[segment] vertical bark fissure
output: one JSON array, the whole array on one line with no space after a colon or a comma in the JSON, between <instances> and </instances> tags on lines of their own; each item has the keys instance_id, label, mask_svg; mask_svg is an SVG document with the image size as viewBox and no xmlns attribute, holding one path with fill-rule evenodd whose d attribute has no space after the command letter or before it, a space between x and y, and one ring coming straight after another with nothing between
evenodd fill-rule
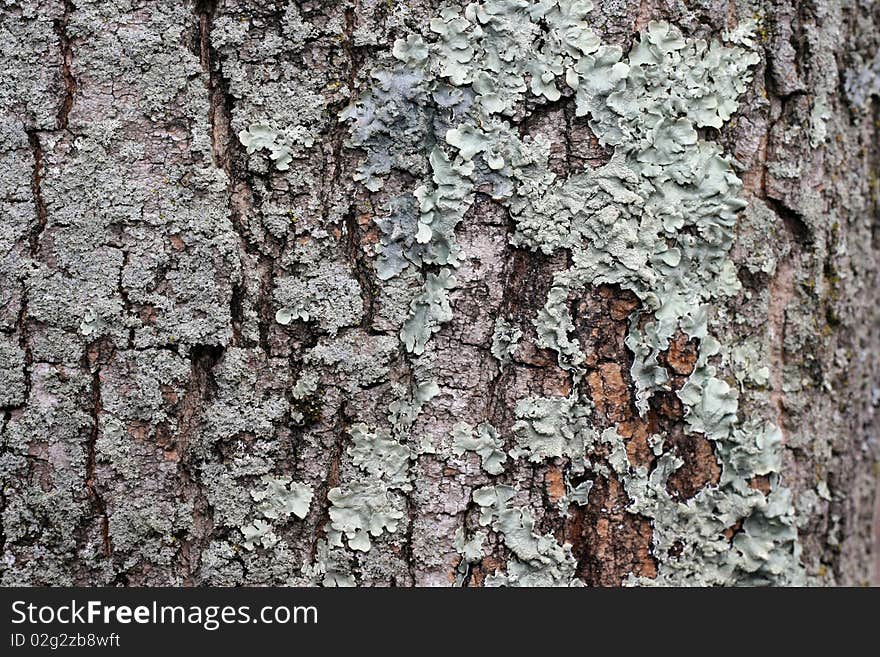
<instances>
[{"instance_id":1,"label":"vertical bark fissure","mask_svg":"<svg viewBox=\"0 0 880 657\"><path fill-rule=\"evenodd\" d=\"M785 419L785 397L783 389L783 372L785 364L785 350L784 341L785 337L786 307L793 297L793 267L788 261L783 261L778 264L776 275L770 283L769 293L770 297L768 310L770 347L769 352L771 389L770 394L770 399L776 415L776 423L782 431L784 436L788 437Z\"/></svg>"},{"instance_id":2,"label":"vertical bark fissure","mask_svg":"<svg viewBox=\"0 0 880 657\"><path fill-rule=\"evenodd\" d=\"M872 229L872 244L876 249L880 244L880 94L879 92L872 107L872 123L876 127L875 134L874 146L869 154L870 162L869 170L877 172L877 176L871 182L871 186L870 193L871 197L873 214ZM878 581L880 581L880 573L878 573Z\"/></svg>"},{"instance_id":3,"label":"vertical bark fissure","mask_svg":"<svg viewBox=\"0 0 880 657\"><path fill-rule=\"evenodd\" d=\"M42 193L43 163L43 153L38 133L34 130L28 130L27 135L34 163L31 179L31 189L34 200L36 213L36 221L29 234L30 255L35 259L39 258L41 238L47 224L47 209Z\"/></svg>"},{"instance_id":4,"label":"vertical bark fissure","mask_svg":"<svg viewBox=\"0 0 880 657\"><path fill-rule=\"evenodd\" d=\"M54 21L54 28L60 42L61 50L61 75L64 88L64 94L56 118L56 128L60 130L67 130L70 112L72 108L77 88L77 81L72 71L73 55L72 42L68 33L68 28L71 15L76 8L72 0L64 0L63 15Z\"/></svg>"},{"instance_id":5,"label":"vertical bark fissure","mask_svg":"<svg viewBox=\"0 0 880 657\"><path fill-rule=\"evenodd\" d=\"M209 538L213 529L213 509L202 486L195 466L191 461L190 447L199 431L201 414L204 405L212 398L216 384L213 377L213 369L223 357L225 349L219 346L197 345L190 350L189 357L191 366L189 382L183 398L181 416L177 439L178 473L183 495L193 503L193 519L194 533L182 541L180 549L185 586L196 585L196 576L200 560L199 546Z\"/></svg>"},{"instance_id":6,"label":"vertical bark fissure","mask_svg":"<svg viewBox=\"0 0 880 657\"><path fill-rule=\"evenodd\" d=\"M101 381L100 377L101 367L99 361L101 357L101 346L98 345L98 356L92 370L90 392L90 406L92 425L87 445L86 479L85 484L97 512L101 520L101 527L104 557L110 558L112 554L112 547L109 526L109 518L105 501L98 490L96 483L96 446L100 431L100 416L102 412L101 387ZM88 363L88 356L85 361Z\"/></svg>"},{"instance_id":7,"label":"vertical bark fissure","mask_svg":"<svg viewBox=\"0 0 880 657\"><path fill-rule=\"evenodd\" d=\"M770 380L770 400L776 415L775 422L782 432L786 443L789 437L784 386L784 369L786 365L785 337L786 333L786 309L795 296L795 269L802 248L811 241L809 229L800 216L780 202L770 197L765 197L765 201L782 223L791 248L790 253L778 262L775 274L769 285L768 324Z\"/></svg>"},{"instance_id":8,"label":"vertical bark fissure","mask_svg":"<svg viewBox=\"0 0 880 657\"><path fill-rule=\"evenodd\" d=\"M767 188L768 151L774 129L787 117L786 106L791 99L804 92L800 88L778 89L773 70L773 54L765 50L764 86L767 94L778 101L777 115L768 123L756 165L760 168L758 189L754 191L774 213L781 223L790 248L789 252L780 259L775 272L769 284L768 325L770 384L769 396L776 424L780 429L787 444L789 439L784 388L784 369L786 365L785 335L786 329L786 308L795 296L795 271L802 248L811 242L810 230L802 217L782 200L773 196Z\"/></svg>"},{"instance_id":9,"label":"vertical bark fissure","mask_svg":"<svg viewBox=\"0 0 880 657\"><path fill-rule=\"evenodd\" d=\"M0 554L5 554L6 538L6 531L5 514L7 507L7 499L5 486L0 486ZM2 417L2 423L0 423L0 439L5 436L6 429L11 416L10 410L4 410Z\"/></svg>"},{"instance_id":10,"label":"vertical bark fissure","mask_svg":"<svg viewBox=\"0 0 880 657\"><path fill-rule=\"evenodd\" d=\"M333 426L333 440L326 479L315 495L319 505L317 528L310 546L309 560L315 561L319 541L326 536L326 528L330 521L330 508L329 491L340 484L340 469L344 452L345 438L354 419L348 416L343 405L339 411ZM367 328L371 327L373 315L373 287L370 269L364 258L355 208L351 206L347 209L342 228L345 241L343 245L353 273L361 288L364 310L360 326ZM329 153L324 149L324 165L320 180L320 193L322 200L322 223L326 226L329 220L329 212L334 190L340 183L344 142L347 134L347 127L337 120L329 133ZM346 76L350 94L354 96L359 68L361 63L353 45L356 17L354 7L348 5L344 11L342 47L348 61ZM328 155L333 161L327 162Z\"/></svg>"},{"instance_id":11,"label":"vertical bark fissure","mask_svg":"<svg viewBox=\"0 0 880 657\"><path fill-rule=\"evenodd\" d=\"M368 330L371 328L374 314L375 282L374 271L363 250L356 208L352 206L347 209L342 228L346 238L344 245L354 275L360 286L364 307L361 327ZM322 221L327 224L333 190L339 186L343 167L343 148L348 131L347 126L337 120L331 131L331 139L332 167L326 166L321 182L323 200L322 211ZM348 61L348 68L346 77L350 95L354 96L357 85L357 78L363 61L353 42L356 25L356 11L358 2L352 6L348 6L344 11L343 39L342 46Z\"/></svg>"},{"instance_id":12,"label":"vertical bark fissure","mask_svg":"<svg viewBox=\"0 0 880 657\"><path fill-rule=\"evenodd\" d=\"M352 419L346 417L343 409L339 414L333 430L335 439L331 451L327 474L322 484L315 493L315 499L318 500L319 510L317 516L317 522L315 534L310 544L309 561L314 562L317 554L318 542L326 536L326 528L330 520L329 510L331 505L328 496L329 491L339 484L344 441L342 437L345 430L351 423Z\"/></svg>"},{"instance_id":13,"label":"vertical bark fissure","mask_svg":"<svg viewBox=\"0 0 880 657\"><path fill-rule=\"evenodd\" d=\"M368 331L372 329L375 309L374 308L376 293L376 280L373 266L363 249L360 226L354 212L349 210L345 218L345 224L347 240L345 245L349 258L352 262L354 275L360 286L364 310L361 322L361 328Z\"/></svg>"},{"instance_id":14,"label":"vertical bark fissure","mask_svg":"<svg viewBox=\"0 0 880 657\"><path fill-rule=\"evenodd\" d=\"M128 292L124 283L124 275L129 263L129 251L126 247L122 249L123 262L119 269L118 288L118 292L123 303L123 314L127 322L130 318L132 307ZM127 337L127 349L135 349L135 328L130 324Z\"/></svg>"},{"instance_id":15,"label":"vertical bark fissure","mask_svg":"<svg viewBox=\"0 0 880 657\"><path fill-rule=\"evenodd\" d=\"M40 246L41 238L47 224L47 211L42 192L43 165L43 153L38 134L35 130L28 130L27 135L29 144L34 163L31 178L31 191L33 198L35 210L35 221L28 235L29 253L32 260L37 261L40 255ZM24 355L24 385L25 391L23 405L27 404L30 397L32 382L33 354L30 342L30 336L28 322L29 287L27 281L23 281L20 306L16 322L19 330L19 345Z\"/></svg>"},{"instance_id":16,"label":"vertical bark fissure","mask_svg":"<svg viewBox=\"0 0 880 657\"><path fill-rule=\"evenodd\" d=\"M247 183L237 175L232 151L231 126L232 99L223 76L219 57L211 44L211 32L213 20L217 10L216 0L197 0L195 7L197 22L199 59L204 72L209 105L209 121L213 162L216 167L224 171L227 177L228 208L231 221L239 240L241 250L249 253L249 242L245 228L251 195L249 188L237 189ZM230 301L230 317L232 333L232 345L243 345L242 331L243 321L243 282L234 280Z\"/></svg>"}]
</instances>

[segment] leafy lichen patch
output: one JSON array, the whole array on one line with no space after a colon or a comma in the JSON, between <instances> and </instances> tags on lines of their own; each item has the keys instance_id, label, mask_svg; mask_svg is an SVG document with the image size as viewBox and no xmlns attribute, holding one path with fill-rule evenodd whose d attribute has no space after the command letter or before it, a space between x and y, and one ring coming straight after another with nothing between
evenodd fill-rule
<instances>
[{"instance_id":1,"label":"leafy lichen patch","mask_svg":"<svg viewBox=\"0 0 880 657\"><path fill-rule=\"evenodd\" d=\"M393 167L426 173L411 198L397 197L382 227L379 273L386 280L413 266L428 269L399 336L408 352L424 354L432 337L452 316L448 297L462 253L453 236L479 188L507 209L513 222L512 246L548 254L568 250L573 266L555 275L544 307L535 318L536 346L556 351L559 365L575 377L571 396L521 399L517 405L511 456L536 462L567 458L574 473L590 468L619 478L631 501L630 510L651 520L655 555L669 554L672 528L679 528L674 558L658 557L657 582L795 581L800 575L794 517L775 473L769 498L746 483L778 458L772 430L738 420L738 390L721 378L712 358L723 351L708 329L715 302L742 289L730 254L737 215L745 206L731 159L703 136L705 128L720 128L730 119L759 59L748 23L725 35L725 42L685 38L672 24L649 22L629 52L603 43L584 21L593 3L568 1L489 0L460 9L446 8L430 22L428 35L411 34L395 43L393 66L373 72L374 86L353 101L341 118L351 121L351 144L367 152L357 177L375 192ZM613 427L598 433L592 405L578 393L588 360L576 337L569 299L602 284L633 293L640 303L631 313L625 344L634 356L630 374L639 412L645 415L655 394L675 394L682 405L687 431L711 441L721 471L684 503L670 494L666 483L683 464L673 443L651 437L648 467L631 465L626 442ZM532 105L554 101L573 96L576 116L586 118L600 145L613 148L613 155L600 167L559 179L549 168L551 145L543 136L521 135L516 124ZM620 372L594 370L592 388L600 391L603 417L614 424L628 419L626 381ZM517 541L529 520L496 501L480 504L503 516L506 541ZM521 335L499 322L493 339L492 352L504 366ZM495 450L497 444L475 440L471 426L457 425L457 449ZM743 346L735 356L759 386L765 375ZM744 527L729 550L725 530L738 522ZM814 126L815 139L822 138L821 107ZM586 485L571 498L586 501ZM587 457L594 447L605 461ZM549 573L557 567L539 559ZM428 144L420 154L411 144ZM745 445L764 448L753 454ZM762 548L767 559L755 559Z\"/></svg>"}]
</instances>

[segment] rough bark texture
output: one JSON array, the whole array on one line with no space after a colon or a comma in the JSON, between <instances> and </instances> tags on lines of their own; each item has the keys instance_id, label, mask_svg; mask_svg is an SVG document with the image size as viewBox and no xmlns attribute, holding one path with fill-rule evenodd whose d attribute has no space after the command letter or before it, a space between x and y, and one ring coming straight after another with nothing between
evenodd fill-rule
<instances>
[{"instance_id":1,"label":"rough bark texture","mask_svg":"<svg viewBox=\"0 0 880 657\"><path fill-rule=\"evenodd\" d=\"M679 393L695 371L703 343L679 330L657 359L669 379L639 412L627 336L648 313L641 298L619 284L591 284L562 300L572 321L566 335L585 357L575 370L537 337L534 318L546 305L555 276L573 265L566 248L547 253L509 243L515 228L508 207L479 192L453 236L461 249L447 321L439 321L424 354L416 355L398 337L414 298L439 267L426 261L383 281L375 263L383 235L376 222L425 179L425 163L393 168L375 193L355 178L365 156L339 113L377 83L370 74L390 65L394 41L427 29L442 6L433 0L217 0L143 3L126 0L19 0L0 5L2 56L0 80L0 372L3 584L218 585L252 584L481 585L522 569L548 576L520 582L649 583L698 549L687 536L660 551L655 519L635 510L628 472L653 472L668 454L681 461L664 483L670 499L683 506L723 481L719 443L688 427ZM789 490L798 539L784 579L773 566L758 581L856 585L872 581L880 390L880 337L877 307L880 224L880 5L864 1L617 0L604 2L584 19L603 41L630 50L650 21L669 21L687 38L716 39L745 19L758 18L753 74L730 121L698 132L734 158L748 206L738 214L732 256L741 287L711 304L711 331L727 349L712 362L739 397L737 423L760 420L780 428L785 448L780 471L749 480L755 491ZM627 464L614 466L614 443L594 442L582 473L571 454L535 459L514 455L518 402L528 397L581 400L590 430L623 442ZM561 178L605 165L615 149L602 144L559 79L560 99L529 98L510 122L519 135L549 139L548 169ZM504 454L500 473L452 441L459 424L490 427ZM339 511L366 500L360 481L385 502L373 510L374 531L346 530ZM285 133L290 167L238 134L264 124ZM492 346L499 317L523 334L509 354ZM512 502L488 502L473 491L501 483L516 492ZM568 548L516 548L518 530ZM741 516L723 534L734 551L750 527ZM358 458L361 433L374 451ZM701 583L672 575L664 583ZM400 453L397 473L386 467Z\"/></svg>"}]
</instances>

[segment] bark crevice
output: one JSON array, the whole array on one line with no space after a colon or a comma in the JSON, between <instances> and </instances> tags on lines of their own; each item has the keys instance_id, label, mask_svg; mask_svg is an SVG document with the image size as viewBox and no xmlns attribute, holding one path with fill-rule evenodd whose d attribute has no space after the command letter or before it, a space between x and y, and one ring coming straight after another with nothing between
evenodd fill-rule
<instances>
[{"instance_id":1,"label":"bark crevice","mask_svg":"<svg viewBox=\"0 0 880 657\"><path fill-rule=\"evenodd\" d=\"M77 81L72 71L73 61L73 54L72 41L69 35L68 30L71 15L76 8L72 0L64 0L64 4L62 16L54 21L54 29L59 39L61 50L61 75L63 86L63 98L56 117L56 129L67 130L70 112L73 106L77 87Z\"/></svg>"},{"instance_id":2,"label":"bark crevice","mask_svg":"<svg viewBox=\"0 0 880 657\"><path fill-rule=\"evenodd\" d=\"M97 460L96 447L100 432L100 417L103 411L101 392L101 364L104 357L103 353L105 346L104 342L100 341L90 348L85 359L85 365L91 370L90 395L90 403L91 427L86 447L86 473L85 486L100 519L104 558L110 558L113 552L109 524L109 517L106 503L97 486L96 466Z\"/></svg>"}]
</instances>

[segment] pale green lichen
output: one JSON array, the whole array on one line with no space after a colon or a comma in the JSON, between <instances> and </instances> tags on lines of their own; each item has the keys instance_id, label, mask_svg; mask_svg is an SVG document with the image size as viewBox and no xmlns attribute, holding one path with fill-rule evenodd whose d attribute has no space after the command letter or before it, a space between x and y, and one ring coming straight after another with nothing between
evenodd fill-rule
<instances>
[{"instance_id":1,"label":"pale green lichen","mask_svg":"<svg viewBox=\"0 0 880 657\"><path fill-rule=\"evenodd\" d=\"M317 393L319 385L319 377L316 371L309 369L304 369L300 374L295 384L290 390L291 397L295 400L302 401L307 399L313 396ZM294 408L290 411L292 421L298 424L304 422L305 416L301 411Z\"/></svg>"},{"instance_id":2,"label":"pale green lichen","mask_svg":"<svg viewBox=\"0 0 880 657\"><path fill-rule=\"evenodd\" d=\"M736 344L731 351L731 361L734 371L734 375L741 386L747 383L760 387L767 386L770 381L770 370L767 364L767 358L762 349L752 341L744 341L740 344Z\"/></svg>"},{"instance_id":3,"label":"pale green lichen","mask_svg":"<svg viewBox=\"0 0 880 657\"><path fill-rule=\"evenodd\" d=\"M81 335L88 337L100 335L105 326L105 322L94 308L89 308L84 311L79 327Z\"/></svg>"},{"instance_id":4,"label":"pale green lichen","mask_svg":"<svg viewBox=\"0 0 880 657\"><path fill-rule=\"evenodd\" d=\"M633 468L628 461L623 440L613 428L606 430L601 437L611 448L613 456L608 460L632 501L627 509L652 520L654 554L661 555L657 579L631 578L630 583L691 585L803 583L803 574L798 565L800 552L790 491L778 486L778 471L781 465L781 434L775 425L748 423L718 444L722 473L720 484L701 489L694 497L687 500L676 499L667 489L667 480L684 462L673 452L664 452L650 473L643 467ZM749 486L748 482L757 475L769 475L773 491L767 496ZM731 542L725 533L741 521L743 525ZM679 553L674 557L668 556L674 550Z\"/></svg>"},{"instance_id":5,"label":"pale green lichen","mask_svg":"<svg viewBox=\"0 0 880 657\"><path fill-rule=\"evenodd\" d=\"M276 168L280 171L286 171L289 167L292 158L290 146L278 141L280 133L267 125L253 124L246 130L239 132L238 136L241 144L245 146L249 155L261 150L268 150Z\"/></svg>"},{"instance_id":6,"label":"pale green lichen","mask_svg":"<svg viewBox=\"0 0 880 657\"><path fill-rule=\"evenodd\" d=\"M724 440L729 436L737 420L737 392L724 381L716 377L717 369L709 363L709 359L720 352L720 345L710 335L703 338L699 357L694 371L677 395L686 406L685 420L692 433L700 433L713 440Z\"/></svg>"},{"instance_id":7,"label":"pale green lichen","mask_svg":"<svg viewBox=\"0 0 880 657\"><path fill-rule=\"evenodd\" d=\"M461 422L453 426L453 452L458 455L462 455L467 451L471 451L480 456L483 470L489 474L497 475L504 471L504 464L508 457L503 448L503 442L497 430L491 424L484 422L480 424L475 428L467 423Z\"/></svg>"},{"instance_id":8,"label":"pale green lichen","mask_svg":"<svg viewBox=\"0 0 880 657\"><path fill-rule=\"evenodd\" d=\"M572 555L570 545L560 545L552 535L539 535L534 532L534 521L528 509L508 505L516 494L515 488L501 485L479 488L473 491L473 499L481 508L480 525L490 527L504 537L505 545L514 557L508 559L506 573L496 572L486 578L486 586L575 586L583 584L575 576L576 561Z\"/></svg>"},{"instance_id":9,"label":"pale green lichen","mask_svg":"<svg viewBox=\"0 0 880 657\"><path fill-rule=\"evenodd\" d=\"M503 367L511 363L518 346L519 341L523 335L522 330L517 326L508 322L503 318L498 318L495 322L492 338L491 352L498 362Z\"/></svg>"},{"instance_id":10,"label":"pale green lichen","mask_svg":"<svg viewBox=\"0 0 880 657\"><path fill-rule=\"evenodd\" d=\"M574 486L567 482L567 490L560 506L565 510L568 508L569 504L574 503L580 506L586 506L589 501L589 494L594 484L593 480L586 480Z\"/></svg>"},{"instance_id":11,"label":"pale green lichen","mask_svg":"<svg viewBox=\"0 0 880 657\"><path fill-rule=\"evenodd\" d=\"M351 572L351 568L344 554L340 554L340 548L332 548L325 539L318 539L317 544L315 558L312 564L304 564L301 569L302 573L312 582L319 583L325 587L356 587L356 582Z\"/></svg>"},{"instance_id":12,"label":"pale green lichen","mask_svg":"<svg viewBox=\"0 0 880 657\"><path fill-rule=\"evenodd\" d=\"M869 99L873 96L880 96L880 50L877 50L870 61L866 62L860 52L851 52L855 64L845 72L845 88L846 94L854 110L861 112L869 111Z\"/></svg>"},{"instance_id":13,"label":"pale green lichen","mask_svg":"<svg viewBox=\"0 0 880 657\"><path fill-rule=\"evenodd\" d=\"M650 442L658 461L652 472L631 469L622 440L613 428L597 435L589 402L576 396L519 400L511 456L537 462L552 458L569 458L573 472L610 467L619 476L633 501L631 509L652 519L660 582L727 583L742 581L796 581L800 575L793 508L779 483L778 428L738 422L738 392L720 377L709 359L722 353L708 329L715 301L741 290L730 253L736 217L746 204L739 196L741 184L721 147L701 137L702 128L721 128L737 108L758 58L750 24L725 34L726 43L684 38L673 25L651 21L627 55L617 46L603 45L584 20L593 3L569 0L492 0L444 10L430 23L431 39L412 35L395 43L393 68L372 73L377 83L353 102L342 117L351 120L351 142L367 153L357 177L375 191L393 167L426 174L412 199L397 197L381 225L380 277L389 279L412 265L442 266L440 273L427 272L399 336L409 352L424 354L432 334L452 318L447 292L460 256L453 237L480 188L508 210L513 220L512 245L548 254L566 249L573 266L555 275L544 307L535 319L536 346L553 349L578 388L585 356L573 334L568 300L590 286L612 284L635 293L642 305L631 317L625 343L633 354L632 374L638 411L645 412L654 391L670 389L670 376L658 359L678 330L701 345L697 367L680 392L687 429L713 440L723 480L683 503L666 492L666 480L683 462L659 435ZM601 144L615 148L611 160L598 168L558 178L549 169L550 144L546 138L521 134L511 117L521 116L527 96L539 103L561 99L573 95L577 117L585 117ZM480 488L485 524L493 524L517 556L508 569L508 579L532 582L566 580L565 560L521 547L532 540L529 516L506 509L512 491ZM506 328L493 343L493 354L504 364L510 357ZM759 473L771 477L773 489L767 497L746 484ZM608 466L586 458L593 446L604 442ZM590 485L586 482L569 492L575 503L585 503ZM749 378L759 386L766 380L766 370L749 364ZM723 532L740 520L743 528L729 547ZM682 554L668 558L674 527ZM754 357L742 346L734 358L750 364ZM474 438L458 425L458 446ZM757 264L770 272L775 262Z\"/></svg>"},{"instance_id":14,"label":"pale green lichen","mask_svg":"<svg viewBox=\"0 0 880 657\"><path fill-rule=\"evenodd\" d=\"M448 297L448 291L455 288L456 282L449 269L444 268L437 274L428 274L423 291L411 301L410 312L400 332L400 337L407 350L417 355L422 354L431 335L439 330L441 324L450 320L452 315Z\"/></svg>"},{"instance_id":15,"label":"pale green lichen","mask_svg":"<svg viewBox=\"0 0 880 657\"><path fill-rule=\"evenodd\" d=\"M303 321L308 321L310 317L309 313L301 308L290 308L286 307L277 309L275 316L275 321L282 325L288 325L296 319L300 319Z\"/></svg>"},{"instance_id":16,"label":"pale green lichen","mask_svg":"<svg viewBox=\"0 0 880 657\"><path fill-rule=\"evenodd\" d=\"M350 482L341 487L335 487L328 492L328 499L331 503L328 541L330 546L341 546L344 534L351 549L365 552L370 550L371 546L370 536L377 537L386 532L393 534L397 531L399 520L404 517L404 511L395 507L382 481L364 479Z\"/></svg>"},{"instance_id":17,"label":"pale green lichen","mask_svg":"<svg viewBox=\"0 0 880 657\"><path fill-rule=\"evenodd\" d=\"M363 310L363 301L360 284L347 268L333 262L326 263L322 262L311 267L301 276L286 276L277 280L273 295L278 307L275 316L276 321L283 325L289 324L295 319L306 321L316 321L320 327L333 336L343 327L355 326L359 323Z\"/></svg>"},{"instance_id":18,"label":"pale green lichen","mask_svg":"<svg viewBox=\"0 0 880 657\"><path fill-rule=\"evenodd\" d=\"M480 561L484 555L483 550L483 545L486 541L487 535L487 531L478 531L468 540L463 528L459 528L456 533L455 540L453 544L456 549L464 558L467 563L474 563Z\"/></svg>"},{"instance_id":19,"label":"pale green lichen","mask_svg":"<svg viewBox=\"0 0 880 657\"><path fill-rule=\"evenodd\" d=\"M461 527L456 531L453 546L461 557L456 569L456 578L454 584L457 587L464 585L471 569L471 564L480 562L484 556L483 551L483 545L487 537L487 532L484 530L477 531L471 539L467 539L465 529Z\"/></svg>"},{"instance_id":20,"label":"pale green lichen","mask_svg":"<svg viewBox=\"0 0 880 657\"><path fill-rule=\"evenodd\" d=\"M326 546L319 551L313 563L305 567L303 572L316 578L321 575L324 586L347 586L353 584L350 572L342 556L329 557L327 551L348 546L351 550L367 552L372 548L372 538L396 533L401 519L405 516L403 500L399 494L413 490L409 475L410 463L417 454L402 442L423 405L439 392L436 381L422 379L426 374L427 364L416 364L413 383L408 392L398 385L397 398L389 405L388 419L391 429L370 429L365 423L356 423L349 429L353 444L346 450L356 469L356 475L328 492L327 498L330 503Z\"/></svg>"},{"instance_id":21,"label":"pale green lichen","mask_svg":"<svg viewBox=\"0 0 880 657\"><path fill-rule=\"evenodd\" d=\"M268 125L262 124L253 124L238 133L239 140L245 148L248 155L263 150L269 151L269 156L278 171L285 171L289 169L294 156L293 144L299 144L309 149L314 143L314 139L303 126L297 126L284 132L275 129Z\"/></svg>"},{"instance_id":22,"label":"pale green lichen","mask_svg":"<svg viewBox=\"0 0 880 657\"><path fill-rule=\"evenodd\" d=\"M350 432L354 444L348 451L352 458L354 464L369 474L384 482L387 487L407 491L412 488L408 478L409 463L411 456L411 450L393 438L390 431L381 429L370 432L365 424L360 423L352 426Z\"/></svg>"},{"instance_id":23,"label":"pale green lichen","mask_svg":"<svg viewBox=\"0 0 880 657\"><path fill-rule=\"evenodd\" d=\"M256 511L266 518L274 520L284 519L291 515L301 519L305 518L308 513L313 494L312 488L305 484L293 481L288 476L274 477L270 476L263 479L265 487L251 492L251 496L258 504Z\"/></svg>"},{"instance_id":24,"label":"pale green lichen","mask_svg":"<svg viewBox=\"0 0 880 657\"><path fill-rule=\"evenodd\" d=\"M828 100L826 94L822 94L814 99L810 114L810 144L812 148L816 148L827 140L827 123L831 117L831 109L828 104Z\"/></svg>"},{"instance_id":25,"label":"pale green lichen","mask_svg":"<svg viewBox=\"0 0 880 657\"><path fill-rule=\"evenodd\" d=\"M569 338L569 334L573 327L573 321L568 307L567 300L570 292L567 287L554 285L548 293L547 300L544 307L539 311L534 323L537 335L536 345L542 348L548 348L557 352L560 366L566 369L578 370L578 366L582 364L585 357L580 348L579 344Z\"/></svg>"},{"instance_id":26,"label":"pale green lichen","mask_svg":"<svg viewBox=\"0 0 880 657\"><path fill-rule=\"evenodd\" d=\"M385 533L394 534L398 528L398 522L404 515L402 503L397 492L408 492L413 488L409 478L410 461L415 454L394 435L400 422L407 422L394 417L404 399L393 402L397 407L388 410L393 430L380 429L371 430L363 423L353 424L350 430L353 444L347 451L359 473L341 486L330 489L328 496L330 506L327 538L330 546L341 547L343 535L351 549L366 552L372 547L370 537L377 537ZM436 384L428 384L427 389L417 386L413 393L414 398L409 411L416 413L425 399L433 395Z\"/></svg>"},{"instance_id":27,"label":"pale green lichen","mask_svg":"<svg viewBox=\"0 0 880 657\"><path fill-rule=\"evenodd\" d=\"M540 462L550 458L563 457L571 457L572 471L582 472L584 467L583 456L596 438L596 432L591 423L592 407L589 402L581 401L575 396L568 397L535 397L518 400L515 410L517 421L513 427L517 448L511 450L511 456L515 458L525 457L534 462Z\"/></svg>"},{"instance_id":28,"label":"pale green lichen","mask_svg":"<svg viewBox=\"0 0 880 657\"><path fill-rule=\"evenodd\" d=\"M266 548L274 547L278 543L279 539L274 532L271 524L259 519L255 519L252 523L240 528L244 538L242 545L248 550L252 550L259 546Z\"/></svg>"}]
</instances>

